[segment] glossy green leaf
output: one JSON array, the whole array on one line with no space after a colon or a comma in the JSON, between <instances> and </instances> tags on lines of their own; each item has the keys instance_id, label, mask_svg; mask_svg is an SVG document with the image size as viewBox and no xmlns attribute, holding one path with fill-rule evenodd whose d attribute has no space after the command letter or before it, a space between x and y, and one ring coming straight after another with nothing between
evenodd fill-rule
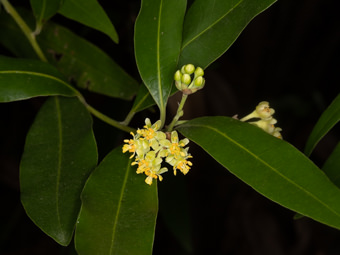
<instances>
[{"instance_id":1,"label":"glossy green leaf","mask_svg":"<svg viewBox=\"0 0 340 255\"><path fill-rule=\"evenodd\" d=\"M141 85L136 96L132 109L133 112L138 112L143 110L155 104L155 102L152 97L147 88L143 85Z\"/></svg>"},{"instance_id":2,"label":"glossy green leaf","mask_svg":"<svg viewBox=\"0 0 340 255\"><path fill-rule=\"evenodd\" d=\"M144 182L145 176L136 174L136 168L131 166L131 160L128 155L122 153L121 147L118 147L108 154L90 177L85 186L82 195L82 205L77 224L75 239L75 244L79 255L111 255L115 254L124 255L151 255L153 243L156 218L158 209L157 190L157 183L150 186Z\"/></svg>"},{"instance_id":3,"label":"glossy green leaf","mask_svg":"<svg viewBox=\"0 0 340 255\"><path fill-rule=\"evenodd\" d=\"M329 131L332 127L340 121L340 93L333 101L329 106L323 113L314 127L310 135L306 144L305 151L304 151L307 156L309 156L310 155L317 144Z\"/></svg>"},{"instance_id":4,"label":"glossy green leaf","mask_svg":"<svg viewBox=\"0 0 340 255\"><path fill-rule=\"evenodd\" d=\"M137 64L141 77L161 111L165 111L167 100L171 90L174 72L175 72L180 51L182 32L183 20L186 7L186 0L174 0L170 1L158 0L143 0L140 12L136 21L135 28L135 51Z\"/></svg>"},{"instance_id":5,"label":"glossy green leaf","mask_svg":"<svg viewBox=\"0 0 340 255\"><path fill-rule=\"evenodd\" d=\"M57 13L63 1L64 0L30 0L30 3L34 14L36 18L37 23L40 24L45 21L46 21Z\"/></svg>"},{"instance_id":6,"label":"glossy green leaf","mask_svg":"<svg viewBox=\"0 0 340 255\"><path fill-rule=\"evenodd\" d=\"M137 93L138 87L138 83L130 76L102 50L69 30L52 22L48 22L44 27L37 39L39 43L50 63L57 67L59 71L65 75L72 84L84 89L109 96L130 100ZM13 53L19 57L32 58L36 58L36 55L26 39L11 17L5 13L0 18L0 26L2 31L0 34L0 42ZM34 23L33 17L27 12L20 13L27 22Z\"/></svg>"},{"instance_id":7,"label":"glossy green leaf","mask_svg":"<svg viewBox=\"0 0 340 255\"><path fill-rule=\"evenodd\" d=\"M133 112L138 112L148 108L156 104L152 97L147 88L143 85L141 85L137 93L132 109ZM173 85L171 92L170 96L171 96L177 92L178 92L177 88L174 86Z\"/></svg>"},{"instance_id":8,"label":"glossy green leaf","mask_svg":"<svg viewBox=\"0 0 340 255\"><path fill-rule=\"evenodd\" d=\"M97 0L65 0L59 11L59 13L68 18L72 19L85 25L100 31L108 35L114 42L118 43L118 35L114 27L106 13Z\"/></svg>"},{"instance_id":9,"label":"glossy green leaf","mask_svg":"<svg viewBox=\"0 0 340 255\"><path fill-rule=\"evenodd\" d=\"M92 119L88 112L77 98L52 97L48 99L39 112L27 136L26 142L20 168L20 181L21 197L22 203L28 215L36 225L40 227L45 233L62 245L68 245L71 240L81 203L80 198L80 194L87 179L90 173L95 167L97 163L97 151L96 144L92 130Z\"/></svg>"},{"instance_id":10,"label":"glossy green leaf","mask_svg":"<svg viewBox=\"0 0 340 255\"><path fill-rule=\"evenodd\" d=\"M277 0L196 0L191 6L185 18L183 32L183 38L182 51L179 62L180 66L190 63L205 68L218 58L230 47L246 26L253 18L273 4Z\"/></svg>"},{"instance_id":11,"label":"glossy green leaf","mask_svg":"<svg viewBox=\"0 0 340 255\"><path fill-rule=\"evenodd\" d=\"M322 168L322 169L325 173L336 186L340 188L340 144L339 142L331 154L326 161Z\"/></svg>"},{"instance_id":12,"label":"glossy green leaf","mask_svg":"<svg viewBox=\"0 0 340 255\"><path fill-rule=\"evenodd\" d=\"M178 128L181 133L199 145L221 164L243 181L252 187L261 194L283 206L330 226L340 229L340 191L327 177L320 169L316 166L302 153L288 143L270 135L258 128L248 123L241 122L232 118L224 117L204 117L189 121ZM207 169L207 174L213 174L213 169Z\"/></svg>"},{"instance_id":13,"label":"glossy green leaf","mask_svg":"<svg viewBox=\"0 0 340 255\"><path fill-rule=\"evenodd\" d=\"M7 102L28 99L33 97L55 95L76 96L78 92L64 81L62 76L55 68L48 64L36 60L18 59L0 56L0 102Z\"/></svg>"}]
</instances>

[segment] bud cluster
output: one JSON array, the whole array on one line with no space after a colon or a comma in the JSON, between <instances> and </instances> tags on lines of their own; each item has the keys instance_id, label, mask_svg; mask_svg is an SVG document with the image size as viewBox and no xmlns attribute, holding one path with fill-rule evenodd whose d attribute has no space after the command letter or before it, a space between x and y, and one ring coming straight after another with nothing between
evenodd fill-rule
<instances>
[{"instance_id":1,"label":"bud cluster","mask_svg":"<svg viewBox=\"0 0 340 255\"><path fill-rule=\"evenodd\" d=\"M134 163L133 161L131 165L137 165L137 174L143 173L147 176L145 180L147 184L151 185L153 180L158 178L161 182L163 178L161 174L168 171L167 167L161 167L163 160L173 167L174 176L179 169L183 174L187 174L193 164L188 159L193 157L188 153L189 147L183 148L190 142L187 138L179 140L177 132L173 131L170 133L165 133L159 130L161 126L161 120L158 121L152 125L150 119L146 118L145 123L146 124L143 129L138 129L136 134L130 132L134 139L126 139L122 149L123 153L128 152L132 153L131 158L135 157Z\"/></svg>"},{"instance_id":2,"label":"bud cluster","mask_svg":"<svg viewBox=\"0 0 340 255\"><path fill-rule=\"evenodd\" d=\"M203 88L205 84L205 79L203 78L204 72L202 68L200 67L196 67L195 69L195 66L191 64L187 64L182 67L181 70L177 70L174 76L175 84L178 90L182 91L183 93L188 95L194 93L199 90Z\"/></svg>"},{"instance_id":3,"label":"bud cluster","mask_svg":"<svg viewBox=\"0 0 340 255\"><path fill-rule=\"evenodd\" d=\"M250 123L257 126L265 131L270 134L281 139L282 139L282 137L281 133L282 129L278 127L274 127L277 122L277 121L274 117L273 119L273 114L276 113L274 109L269 107L269 103L265 101L263 101L258 104L253 112L239 120L244 121L246 121L252 119L258 119L260 120L248 122Z\"/></svg>"}]
</instances>

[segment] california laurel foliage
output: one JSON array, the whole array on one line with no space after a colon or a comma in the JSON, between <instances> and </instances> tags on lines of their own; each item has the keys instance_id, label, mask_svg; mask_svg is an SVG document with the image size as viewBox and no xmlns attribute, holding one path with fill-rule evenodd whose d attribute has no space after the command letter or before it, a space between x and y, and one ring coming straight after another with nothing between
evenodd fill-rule
<instances>
[{"instance_id":1,"label":"california laurel foliage","mask_svg":"<svg viewBox=\"0 0 340 255\"><path fill-rule=\"evenodd\" d=\"M290 143L288 123L294 121L284 114L291 110L284 99L277 100L275 89L262 92L260 83L247 88L235 85L244 75L240 70L231 86L222 80L223 90L215 70L232 73L231 65L224 65L225 54L246 27L255 17L270 8L275 8L276 0L149 0L114 3L94 0L32 0L24 4L19 1L0 0L0 100L2 108L26 105L34 108L34 114L27 115L18 111L11 111L1 125L10 130L10 116L18 120L25 118L27 124L23 126L26 137L20 136L20 163L14 171L20 172L20 199L25 212L33 223L52 239L58 249L81 255L129 254L134 255L169 254L154 245L159 229L166 229L179 246L171 254L199 254L199 244L192 242L195 214L192 209L193 201L197 201L219 186L219 177L232 174L261 195L292 212L291 218L309 218L335 229L340 229L339 145L321 161L310 158L314 149L340 120L340 96L333 95L333 102L315 117L316 123L305 132L305 145ZM205 110L203 97L209 97L211 106L217 98L224 98L225 104L220 104L219 109L233 102L243 102L244 108L232 108L228 112L237 111L231 114L210 113ZM189 193L188 188L199 184L202 194ZM211 199L213 207L223 208L223 202ZM304 103L291 93L297 109ZM239 98L231 96L230 87L241 92ZM263 95L247 101L253 91ZM211 244L211 254L217 253L216 244ZM212 233L218 241L224 236ZM210 220L202 218L200 222L204 225ZM10 224L5 224L4 231L9 231ZM200 158L209 158L205 163Z\"/></svg>"}]
</instances>

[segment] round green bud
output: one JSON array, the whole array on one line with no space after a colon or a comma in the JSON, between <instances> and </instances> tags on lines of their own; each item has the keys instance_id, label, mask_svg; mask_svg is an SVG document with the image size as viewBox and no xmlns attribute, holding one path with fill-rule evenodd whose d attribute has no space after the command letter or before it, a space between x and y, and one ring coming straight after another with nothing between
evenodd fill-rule
<instances>
[{"instance_id":1,"label":"round green bud","mask_svg":"<svg viewBox=\"0 0 340 255\"><path fill-rule=\"evenodd\" d=\"M197 77L194 81L194 85L197 87L202 87L200 86L204 85L204 78L201 76Z\"/></svg>"},{"instance_id":2,"label":"round green bud","mask_svg":"<svg viewBox=\"0 0 340 255\"><path fill-rule=\"evenodd\" d=\"M195 66L191 64L188 64L184 66L184 69L185 73L186 73L190 75L190 74L194 73L195 69Z\"/></svg>"},{"instance_id":3,"label":"round green bud","mask_svg":"<svg viewBox=\"0 0 340 255\"><path fill-rule=\"evenodd\" d=\"M183 74L182 78L181 79L182 83L187 84L185 85L189 85L191 82L191 78L189 74Z\"/></svg>"},{"instance_id":4,"label":"round green bud","mask_svg":"<svg viewBox=\"0 0 340 255\"><path fill-rule=\"evenodd\" d=\"M201 67L197 67L194 73L195 73L195 77L202 76L204 75L204 72L202 68Z\"/></svg>"},{"instance_id":5,"label":"round green bud","mask_svg":"<svg viewBox=\"0 0 340 255\"><path fill-rule=\"evenodd\" d=\"M182 75L180 71L178 69L174 75L174 80L177 81L181 81Z\"/></svg>"}]
</instances>

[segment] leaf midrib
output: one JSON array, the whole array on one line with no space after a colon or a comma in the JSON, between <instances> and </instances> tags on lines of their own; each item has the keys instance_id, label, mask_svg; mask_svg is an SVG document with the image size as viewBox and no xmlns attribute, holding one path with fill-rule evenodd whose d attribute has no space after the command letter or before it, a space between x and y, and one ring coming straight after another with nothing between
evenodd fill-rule
<instances>
[{"instance_id":1,"label":"leaf midrib","mask_svg":"<svg viewBox=\"0 0 340 255\"><path fill-rule=\"evenodd\" d=\"M116 215L114 219L112 231L111 244L109 254L112 254L113 251L116 234L116 231L118 223L119 216L121 211L121 207L125 189L126 187L129 174L131 165L130 160L129 160L127 165L125 174L122 187L120 193L120 195L116 212Z\"/></svg>"},{"instance_id":2,"label":"leaf midrib","mask_svg":"<svg viewBox=\"0 0 340 255\"><path fill-rule=\"evenodd\" d=\"M44 15L46 11L46 0L43 1L42 10L40 14L39 21L39 22L43 22L42 21L44 17Z\"/></svg>"},{"instance_id":3,"label":"leaf midrib","mask_svg":"<svg viewBox=\"0 0 340 255\"><path fill-rule=\"evenodd\" d=\"M14 74L18 75L22 74L25 75L29 75L41 77L57 81L57 82L62 84L64 85L75 92L76 92L76 90L64 81L54 76L42 73L29 71L13 70L7 70L5 71L0 71L0 74Z\"/></svg>"},{"instance_id":4,"label":"leaf midrib","mask_svg":"<svg viewBox=\"0 0 340 255\"><path fill-rule=\"evenodd\" d=\"M292 180L283 175L273 167L264 161L259 157L243 146L228 136L226 134L211 126L206 125L190 124L190 127L195 127L193 126L200 127L210 129L228 140L233 143L240 148L247 152L253 157L259 161L281 177L311 197L316 201L333 213L340 218L340 214L336 211L330 207L307 190L305 189L301 186L296 183Z\"/></svg>"},{"instance_id":5,"label":"leaf midrib","mask_svg":"<svg viewBox=\"0 0 340 255\"><path fill-rule=\"evenodd\" d=\"M190 40L182 46L182 52L184 48L190 44L199 37L214 26L220 21L226 17L229 14L240 4L245 0L240 0L239 2L235 4L232 8L230 8L228 12L227 12L219 18L214 22L209 25L209 26L204 29Z\"/></svg>"},{"instance_id":6,"label":"leaf midrib","mask_svg":"<svg viewBox=\"0 0 340 255\"><path fill-rule=\"evenodd\" d=\"M160 33L161 19L161 14L162 10L163 0L161 0L160 3L158 18L157 31L157 72L158 88L160 104L160 108L164 108L163 94L162 87L161 75L160 56L160 37L161 31Z\"/></svg>"},{"instance_id":7,"label":"leaf midrib","mask_svg":"<svg viewBox=\"0 0 340 255\"><path fill-rule=\"evenodd\" d=\"M58 97L55 97L56 109L57 120L58 134L58 153L57 172L56 191L56 211L58 222L59 227L62 233L62 227L60 215L59 200L59 195L60 189L59 191L60 183L61 172L62 158L62 152L63 144L62 137L63 139L62 122L60 103Z\"/></svg>"}]
</instances>

